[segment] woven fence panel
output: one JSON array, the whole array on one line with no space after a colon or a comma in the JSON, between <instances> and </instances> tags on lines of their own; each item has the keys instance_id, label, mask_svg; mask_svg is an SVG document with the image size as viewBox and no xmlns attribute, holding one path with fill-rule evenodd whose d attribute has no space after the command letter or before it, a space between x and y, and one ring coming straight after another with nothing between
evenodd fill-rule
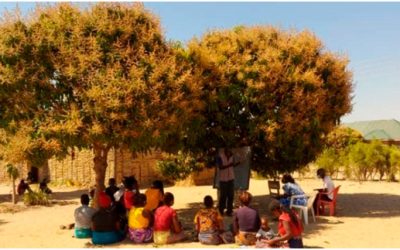
<instances>
[{"instance_id":1,"label":"woven fence panel","mask_svg":"<svg viewBox=\"0 0 400 250\"><path fill-rule=\"evenodd\" d=\"M49 169L52 182L53 181L65 181L69 180L83 185L88 186L94 185L95 181L94 163L93 161L94 155L92 151L88 150L83 150L81 151L75 151L73 158L71 155L62 160L53 159L49 160ZM107 182L108 178L114 177L114 151L110 150L108 157L108 167L106 171L106 177L105 181Z\"/></svg>"}]
</instances>

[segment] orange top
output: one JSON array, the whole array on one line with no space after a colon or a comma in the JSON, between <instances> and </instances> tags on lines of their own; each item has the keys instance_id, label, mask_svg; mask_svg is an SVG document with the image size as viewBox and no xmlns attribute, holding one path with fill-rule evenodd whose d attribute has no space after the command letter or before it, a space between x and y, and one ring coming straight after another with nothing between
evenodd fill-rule
<instances>
[{"instance_id":1,"label":"orange top","mask_svg":"<svg viewBox=\"0 0 400 250\"><path fill-rule=\"evenodd\" d=\"M293 237L296 237L301 236L303 229L300 219L297 216L299 223L299 225L294 224L294 223L291 219L288 213L283 212L279 217L278 230L279 234L282 236L286 234L286 233L285 229L283 225L283 221L285 221L289 222L289 224Z\"/></svg>"},{"instance_id":2,"label":"orange top","mask_svg":"<svg viewBox=\"0 0 400 250\"><path fill-rule=\"evenodd\" d=\"M145 209L151 211L158 207L159 203L159 202L163 200L163 196L160 190L155 188L150 188L145 191L146 198L146 202Z\"/></svg>"}]
</instances>

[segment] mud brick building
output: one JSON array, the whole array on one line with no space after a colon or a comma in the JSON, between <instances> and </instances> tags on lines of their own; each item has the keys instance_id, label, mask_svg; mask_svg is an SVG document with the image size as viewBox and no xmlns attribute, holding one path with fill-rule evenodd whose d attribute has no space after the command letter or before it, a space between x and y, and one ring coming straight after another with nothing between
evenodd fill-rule
<instances>
[{"instance_id":1,"label":"mud brick building","mask_svg":"<svg viewBox=\"0 0 400 250\"><path fill-rule=\"evenodd\" d=\"M20 173L20 178L26 178L29 171L33 173L34 178L39 182L46 178L56 182L59 181L70 181L84 185L92 185L95 181L95 174L93 168L93 152L89 150L84 150L80 151L76 151L62 160L58 160L53 158L48 161L47 165L40 167L32 166L28 164L22 164L18 166ZM116 178L118 184L122 180L123 176L135 175L141 185L148 186L155 179L161 178L156 169L156 162L162 158L162 155L160 151L154 151L150 154L139 154L133 155L130 151L120 149L116 150L110 150L108 157L108 166L106 174L106 180L111 177ZM0 182L9 182L8 177L5 171L0 171Z\"/></svg>"}]
</instances>

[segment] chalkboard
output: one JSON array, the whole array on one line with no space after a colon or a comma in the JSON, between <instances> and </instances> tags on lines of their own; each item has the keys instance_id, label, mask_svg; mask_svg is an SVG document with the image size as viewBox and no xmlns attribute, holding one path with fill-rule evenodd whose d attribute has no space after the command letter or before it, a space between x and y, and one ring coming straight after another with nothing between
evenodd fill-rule
<instances>
[{"instance_id":1,"label":"chalkboard","mask_svg":"<svg viewBox=\"0 0 400 250\"><path fill-rule=\"evenodd\" d=\"M232 149L232 152L234 156L234 161L235 163L240 162L239 166L234 167L234 173L235 177L234 182L234 186L236 190L248 190L249 188L250 173L251 151L250 146L246 147L236 148ZM219 187L219 170L217 166L216 169L214 177L214 183L213 187L218 189ZM218 151L221 152L222 148Z\"/></svg>"}]
</instances>

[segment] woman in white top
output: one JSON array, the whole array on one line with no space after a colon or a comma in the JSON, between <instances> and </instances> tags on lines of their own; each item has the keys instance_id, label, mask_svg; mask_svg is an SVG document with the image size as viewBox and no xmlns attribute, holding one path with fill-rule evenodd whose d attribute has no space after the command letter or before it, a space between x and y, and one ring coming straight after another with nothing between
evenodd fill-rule
<instances>
[{"instance_id":1,"label":"woman in white top","mask_svg":"<svg viewBox=\"0 0 400 250\"><path fill-rule=\"evenodd\" d=\"M333 191L335 188L334 184L330 177L326 175L326 173L325 169L321 168L317 170L317 176L323 180L323 189L318 189L319 192L324 192L324 194L322 194L318 197L323 200L330 201L333 199ZM314 209L316 212L317 206L317 198L314 202L313 207L314 205Z\"/></svg>"}]
</instances>

